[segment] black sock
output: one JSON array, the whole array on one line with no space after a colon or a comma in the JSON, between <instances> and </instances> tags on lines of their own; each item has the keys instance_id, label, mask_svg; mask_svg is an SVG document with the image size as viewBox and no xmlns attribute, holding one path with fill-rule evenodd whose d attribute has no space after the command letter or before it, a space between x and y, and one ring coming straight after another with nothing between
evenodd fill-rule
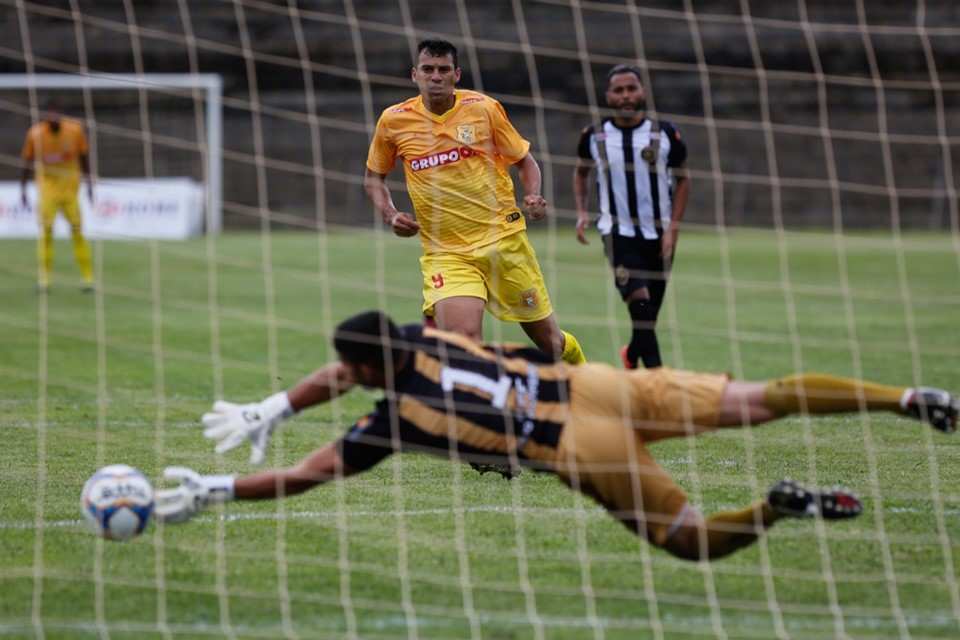
<instances>
[{"instance_id":1,"label":"black sock","mask_svg":"<svg viewBox=\"0 0 960 640\"><path fill-rule=\"evenodd\" d=\"M661 367L662 363L656 334L654 329L658 310L649 300L634 300L628 304L633 328L630 342L627 351L627 359L634 363L642 361L645 368Z\"/></svg>"}]
</instances>

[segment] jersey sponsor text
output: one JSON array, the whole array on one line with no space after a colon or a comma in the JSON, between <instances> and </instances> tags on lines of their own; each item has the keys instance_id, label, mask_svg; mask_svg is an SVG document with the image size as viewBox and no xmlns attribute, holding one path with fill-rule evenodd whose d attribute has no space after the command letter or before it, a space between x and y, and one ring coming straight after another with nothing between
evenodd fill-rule
<instances>
[{"instance_id":1,"label":"jersey sponsor text","mask_svg":"<svg viewBox=\"0 0 960 640\"><path fill-rule=\"evenodd\" d=\"M468 147L461 147L428 155L424 157L411 160L410 167L413 172L457 162L461 159L470 157L478 153Z\"/></svg>"}]
</instances>

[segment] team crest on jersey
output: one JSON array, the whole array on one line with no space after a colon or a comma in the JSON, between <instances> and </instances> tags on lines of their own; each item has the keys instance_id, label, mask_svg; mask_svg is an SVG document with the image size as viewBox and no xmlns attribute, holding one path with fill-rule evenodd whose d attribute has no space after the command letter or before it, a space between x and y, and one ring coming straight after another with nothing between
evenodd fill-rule
<instances>
[{"instance_id":1,"label":"team crest on jersey","mask_svg":"<svg viewBox=\"0 0 960 640\"><path fill-rule=\"evenodd\" d=\"M531 288L520 293L520 298L523 306L530 308L535 308L539 306L538 295L536 289Z\"/></svg>"},{"instance_id":2,"label":"team crest on jersey","mask_svg":"<svg viewBox=\"0 0 960 640\"><path fill-rule=\"evenodd\" d=\"M464 125L458 125L456 131L457 140L464 144L472 144L476 142L476 129L474 124L466 124Z\"/></svg>"},{"instance_id":3,"label":"team crest on jersey","mask_svg":"<svg viewBox=\"0 0 960 640\"><path fill-rule=\"evenodd\" d=\"M628 269L622 265L617 265L615 269L615 278L618 286L625 286L628 282L630 278L630 273Z\"/></svg>"}]
</instances>

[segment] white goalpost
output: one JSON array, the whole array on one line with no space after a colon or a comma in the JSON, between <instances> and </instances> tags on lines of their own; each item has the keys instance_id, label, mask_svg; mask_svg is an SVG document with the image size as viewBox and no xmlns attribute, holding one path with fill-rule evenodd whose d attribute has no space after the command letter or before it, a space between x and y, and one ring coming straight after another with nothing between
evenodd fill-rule
<instances>
[{"instance_id":1,"label":"white goalpost","mask_svg":"<svg viewBox=\"0 0 960 640\"><path fill-rule=\"evenodd\" d=\"M197 149L203 158L203 216L205 232L216 235L222 231L223 165L223 107L222 102L223 84L221 75L212 73L189 74L171 73L116 74L102 73L35 73L31 74L0 74L0 90L22 90L33 92L41 90L94 91L142 90L147 91L199 91L205 114L204 135L200 141L180 141L188 147ZM36 105L38 113L42 113L42 105Z\"/></svg>"}]
</instances>

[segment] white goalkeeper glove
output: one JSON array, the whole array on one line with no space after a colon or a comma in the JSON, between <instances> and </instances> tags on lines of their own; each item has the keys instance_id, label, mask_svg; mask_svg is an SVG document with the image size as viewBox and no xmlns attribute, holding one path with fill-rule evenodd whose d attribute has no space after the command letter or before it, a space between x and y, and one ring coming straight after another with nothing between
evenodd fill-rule
<instances>
[{"instance_id":1,"label":"white goalkeeper glove","mask_svg":"<svg viewBox=\"0 0 960 640\"><path fill-rule=\"evenodd\" d=\"M204 436L218 442L214 450L218 453L223 453L239 446L247 439L251 444L250 463L255 465L263 462L266 448L273 431L281 422L294 414L286 392L280 392L269 397L258 403L239 405L224 401L215 402L211 411L202 415L202 422L205 427Z\"/></svg>"},{"instance_id":2,"label":"white goalkeeper glove","mask_svg":"<svg viewBox=\"0 0 960 640\"><path fill-rule=\"evenodd\" d=\"M234 493L234 476L203 476L188 468L182 467L167 467L164 471L164 479L179 481L179 487L159 490L155 496L154 514L157 519L165 523L179 523L186 522L209 505L232 500Z\"/></svg>"}]
</instances>

